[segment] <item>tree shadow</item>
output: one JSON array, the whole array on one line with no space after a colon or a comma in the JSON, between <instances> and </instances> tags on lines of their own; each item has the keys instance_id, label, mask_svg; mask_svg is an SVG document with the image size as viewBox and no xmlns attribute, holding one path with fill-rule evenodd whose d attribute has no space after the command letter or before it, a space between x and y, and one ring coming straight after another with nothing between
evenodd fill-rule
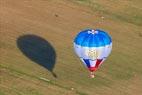
<instances>
[{"instance_id":1,"label":"tree shadow","mask_svg":"<svg viewBox=\"0 0 142 95\"><path fill-rule=\"evenodd\" d=\"M42 38L38 36L34 35L22 35L24 36L20 36L17 40L17 45L20 50L21 50L24 55L33 61L47 69L51 72L53 76L57 78L57 76L53 71L56 61L56 54L55 50L49 42Z\"/></svg>"}]
</instances>

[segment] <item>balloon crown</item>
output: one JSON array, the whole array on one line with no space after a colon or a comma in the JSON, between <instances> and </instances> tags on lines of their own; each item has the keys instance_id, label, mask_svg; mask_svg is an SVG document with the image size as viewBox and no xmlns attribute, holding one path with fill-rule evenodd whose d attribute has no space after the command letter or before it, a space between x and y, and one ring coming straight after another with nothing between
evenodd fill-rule
<instances>
[{"instance_id":1,"label":"balloon crown","mask_svg":"<svg viewBox=\"0 0 142 95\"><path fill-rule=\"evenodd\" d=\"M89 29L88 34L92 33L90 34L98 34L99 31L95 30L91 29L93 30L90 30Z\"/></svg>"}]
</instances>

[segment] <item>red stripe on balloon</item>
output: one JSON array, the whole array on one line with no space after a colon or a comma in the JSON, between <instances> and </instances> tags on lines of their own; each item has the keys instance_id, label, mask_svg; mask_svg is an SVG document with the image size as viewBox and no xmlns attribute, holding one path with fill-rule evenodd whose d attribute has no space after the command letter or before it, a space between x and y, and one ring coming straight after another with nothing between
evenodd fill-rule
<instances>
[{"instance_id":1,"label":"red stripe on balloon","mask_svg":"<svg viewBox=\"0 0 142 95\"><path fill-rule=\"evenodd\" d=\"M95 67L98 68L103 59L97 59Z\"/></svg>"}]
</instances>

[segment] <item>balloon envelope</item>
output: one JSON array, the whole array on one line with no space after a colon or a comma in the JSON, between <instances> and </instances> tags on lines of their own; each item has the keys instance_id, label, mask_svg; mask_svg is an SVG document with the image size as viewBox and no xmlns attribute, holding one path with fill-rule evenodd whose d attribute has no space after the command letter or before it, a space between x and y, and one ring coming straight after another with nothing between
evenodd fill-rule
<instances>
[{"instance_id":1,"label":"balloon envelope","mask_svg":"<svg viewBox=\"0 0 142 95\"><path fill-rule=\"evenodd\" d=\"M75 37L74 42L74 48L76 53L88 69L92 72L97 70L98 68L108 56L110 53L112 49L112 41L110 36L105 32L101 30L97 29L95 30L91 29L87 29L82 31Z\"/></svg>"}]
</instances>

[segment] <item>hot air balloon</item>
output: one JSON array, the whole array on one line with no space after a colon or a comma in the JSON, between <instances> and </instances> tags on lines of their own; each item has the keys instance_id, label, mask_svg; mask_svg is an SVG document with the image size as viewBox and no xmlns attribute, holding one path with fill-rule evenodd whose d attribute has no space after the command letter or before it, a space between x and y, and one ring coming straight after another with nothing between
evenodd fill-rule
<instances>
[{"instance_id":1,"label":"hot air balloon","mask_svg":"<svg viewBox=\"0 0 142 95\"><path fill-rule=\"evenodd\" d=\"M109 55L111 53L112 47L112 41L110 36L105 31L98 29L95 30L91 29L87 29L82 31L75 37L74 42L74 49L77 55L88 69L90 72L90 77L93 78L94 78L94 73L106 59Z\"/></svg>"}]
</instances>

